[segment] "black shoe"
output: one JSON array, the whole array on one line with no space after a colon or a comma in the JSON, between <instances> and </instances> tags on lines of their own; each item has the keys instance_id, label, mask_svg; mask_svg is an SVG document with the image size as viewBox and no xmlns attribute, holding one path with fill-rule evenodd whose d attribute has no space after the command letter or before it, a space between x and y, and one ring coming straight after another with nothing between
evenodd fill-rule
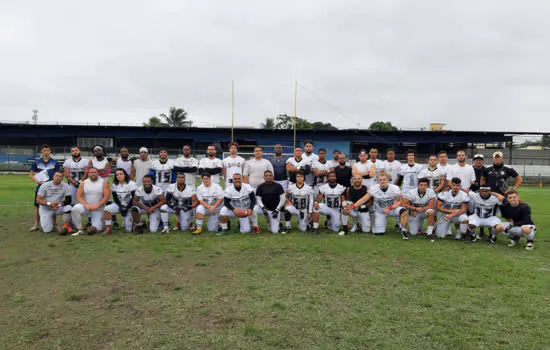
<instances>
[{"instance_id":1,"label":"black shoe","mask_svg":"<svg viewBox=\"0 0 550 350\"><path fill-rule=\"evenodd\" d=\"M380 233L379 231L378 233L374 233L374 235L378 236L382 236L386 233L382 232Z\"/></svg>"},{"instance_id":2,"label":"black shoe","mask_svg":"<svg viewBox=\"0 0 550 350\"><path fill-rule=\"evenodd\" d=\"M313 230L313 226L312 223L308 223L307 226L307 230L309 231Z\"/></svg>"},{"instance_id":3,"label":"black shoe","mask_svg":"<svg viewBox=\"0 0 550 350\"><path fill-rule=\"evenodd\" d=\"M289 231L285 226L281 227L280 232L280 233L284 235L289 233Z\"/></svg>"},{"instance_id":4,"label":"black shoe","mask_svg":"<svg viewBox=\"0 0 550 350\"><path fill-rule=\"evenodd\" d=\"M135 228L134 229L134 234L139 235L137 234L142 234L144 230L144 224L140 222L141 223L136 224Z\"/></svg>"},{"instance_id":5,"label":"black shoe","mask_svg":"<svg viewBox=\"0 0 550 350\"><path fill-rule=\"evenodd\" d=\"M318 234L319 234L318 228L313 228L313 233Z\"/></svg>"},{"instance_id":6,"label":"black shoe","mask_svg":"<svg viewBox=\"0 0 550 350\"><path fill-rule=\"evenodd\" d=\"M494 244L496 244L497 238L497 236L493 234L492 234L490 235L489 235L488 239L489 243Z\"/></svg>"},{"instance_id":7,"label":"black shoe","mask_svg":"<svg viewBox=\"0 0 550 350\"><path fill-rule=\"evenodd\" d=\"M401 233L402 235L402 239L404 240L408 240L409 238L409 233L405 230L404 229Z\"/></svg>"},{"instance_id":8,"label":"black shoe","mask_svg":"<svg viewBox=\"0 0 550 350\"><path fill-rule=\"evenodd\" d=\"M427 237L431 242L435 242L435 234L429 234L431 235L427 235Z\"/></svg>"},{"instance_id":9,"label":"black shoe","mask_svg":"<svg viewBox=\"0 0 550 350\"><path fill-rule=\"evenodd\" d=\"M477 233L473 232L469 235L468 240L468 242L471 243L475 243L477 240L476 234Z\"/></svg>"}]
</instances>

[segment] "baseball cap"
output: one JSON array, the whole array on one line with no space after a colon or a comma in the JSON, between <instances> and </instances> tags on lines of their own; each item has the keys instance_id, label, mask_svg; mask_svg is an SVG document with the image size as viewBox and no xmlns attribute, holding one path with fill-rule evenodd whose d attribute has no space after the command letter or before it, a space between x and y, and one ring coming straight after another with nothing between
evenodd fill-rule
<instances>
[{"instance_id":1,"label":"baseball cap","mask_svg":"<svg viewBox=\"0 0 550 350\"><path fill-rule=\"evenodd\" d=\"M366 150L362 149L361 149L359 153L360 154L367 154Z\"/></svg>"},{"instance_id":2,"label":"baseball cap","mask_svg":"<svg viewBox=\"0 0 550 350\"><path fill-rule=\"evenodd\" d=\"M499 151L495 152L494 152L492 156L493 158L498 157L503 157L503 153Z\"/></svg>"},{"instance_id":3,"label":"baseball cap","mask_svg":"<svg viewBox=\"0 0 550 350\"><path fill-rule=\"evenodd\" d=\"M144 153L148 153L148 149L144 147L142 147L139 149L139 153L146 152Z\"/></svg>"},{"instance_id":4,"label":"baseball cap","mask_svg":"<svg viewBox=\"0 0 550 350\"><path fill-rule=\"evenodd\" d=\"M480 190L491 190L491 187L489 186L482 186L481 185Z\"/></svg>"},{"instance_id":5,"label":"baseball cap","mask_svg":"<svg viewBox=\"0 0 550 350\"><path fill-rule=\"evenodd\" d=\"M475 160L476 159L484 159L484 156L481 154L478 154L474 155L473 159Z\"/></svg>"}]
</instances>

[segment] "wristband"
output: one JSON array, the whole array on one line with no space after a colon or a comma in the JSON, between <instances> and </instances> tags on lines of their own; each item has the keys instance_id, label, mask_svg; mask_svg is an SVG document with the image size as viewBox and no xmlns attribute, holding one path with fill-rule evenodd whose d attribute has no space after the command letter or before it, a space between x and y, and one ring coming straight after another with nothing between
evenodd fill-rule
<instances>
[{"instance_id":1,"label":"wristband","mask_svg":"<svg viewBox=\"0 0 550 350\"><path fill-rule=\"evenodd\" d=\"M355 209L356 207L355 203L354 205L353 203L351 206L351 209Z\"/></svg>"}]
</instances>

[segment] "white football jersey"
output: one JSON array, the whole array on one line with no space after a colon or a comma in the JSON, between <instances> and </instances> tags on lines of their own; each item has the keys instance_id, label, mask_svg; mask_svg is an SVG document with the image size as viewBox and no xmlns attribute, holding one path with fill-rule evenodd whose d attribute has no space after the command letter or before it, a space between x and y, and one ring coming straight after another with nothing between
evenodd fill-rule
<instances>
[{"instance_id":1,"label":"white football jersey","mask_svg":"<svg viewBox=\"0 0 550 350\"><path fill-rule=\"evenodd\" d=\"M300 161L298 162L294 157L290 157L292 158L287 159L286 163L290 163L293 166L298 168L298 170L305 170L306 165L307 166L312 166L312 164L310 160L302 157ZM296 179L295 178L295 173L293 172L291 173L290 174L290 181L291 183L295 183ZM307 175L306 178L306 184L308 184L307 181Z\"/></svg>"},{"instance_id":2,"label":"white football jersey","mask_svg":"<svg viewBox=\"0 0 550 350\"><path fill-rule=\"evenodd\" d=\"M387 174L388 174L389 178L389 183L395 184L402 166L402 163L397 160L390 162L386 160L385 162L384 160L384 169Z\"/></svg>"},{"instance_id":3,"label":"white football jersey","mask_svg":"<svg viewBox=\"0 0 550 350\"><path fill-rule=\"evenodd\" d=\"M440 180L442 175L443 177L444 175L441 170L437 167L434 169L426 168L422 169L419 175L418 176L419 180L421 178L427 178L429 181L429 188L434 189L440 186L441 182Z\"/></svg>"},{"instance_id":4,"label":"white football jersey","mask_svg":"<svg viewBox=\"0 0 550 350\"><path fill-rule=\"evenodd\" d=\"M317 154L312 153L311 155L307 155L305 152L302 154L302 158L309 162L309 166L313 166L313 163L319 159ZM314 177L313 173L309 173L311 174L306 175L305 179L305 183L311 186L313 186L314 182Z\"/></svg>"},{"instance_id":5,"label":"white football jersey","mask_svg":"<svg viewBox=\"0 0 550 350\"><path fill-rule=\"evenodd\" d=\"M437 166L443 176L444 174L446 177L449 170L450 165L449 164L445 165L438 164Z\"/></svg>"},{"instance_id":6,"label":"white football jersey","mask_svg":"<svg viewBox=\"0 0 550 350\"><path fill-rule=\"evenodd\" d=\"M251 203L250 194L254 193L254 189L248 184L242 183L241 188L239 191L232 185L225 189L224 193L224 197L229 198L231 204L234 208L247 209L251 208Z\"/></svg>"},{"instance_id":7,"label":"white football jersey","mask_svg":"<svg viewBox=\"0 0 550 350\"><path fill-rule=\"evenodd\" d=\"M325 204L330 208L340 208L341 204L341 195L346 191L346 187L343 186L337 183L335 187L331 187L328 183L319 188L319 192L324 196L325 200Z\"/></svg>"},{"instance_id":8,"label":"white football jersey","mask_svg":"<svg viewBox=\"0 0 550 350\"><path fill-rule=\"evenodd\" d=\"M324 162L326 163L322 163L318 160L315 160L312 165L312 169L316 169L318 171L328 171L334 167L327 161ZM314 179L314 185L319 186L319 187L327 183L328 181L328 176L316 176Z\"/></svg>"},{"instance_id":9,"label":"white football jersey","mask_svg":"<svg viewBox=\"0 0 550 350\"><path fill-rule=\"evenodd\" d=\"M497 199L497 197L491 194L487 199L482 198L479 193L469 192L469 197L474 203L474 213L482 219L487 218L491 216L495 216L496 214L497 207L503 203Z\"/></svg>"},{"instance_id":10,"label":"white football jersey","mask_svg":"<svg viewBox=\"0 0 550 350\"><path fill-rule=\"evenodd\" d=\"M55 185L52 180L44 183L39 187L38 194L41 195L46 202L51 202L56 201L61 203L66 196L71 196L72 192L71 187L66 183L62 182L58 185Z\"/></svg>"},{"instance_id":11,"label":"white football jersey","mask_svg":"<svg viewBox=\"0 0 550 350\"><path fill-rule=\"evenodd\" d=\"M158 203L159 201L159 197L164 194L164 192L162 188L158 186L154 185L153 185L152 189L148 194L145 190L143 186L141 186L137 189L135 194L140 200L144 205L149 207L154 205Z\"/></svg>"},{"instance_id":12,"label":"white football jersey","mask_svg":"<svg viewBox=\"0 0 550 350\"><path fill-rule=\"evenodd\" d=\"M184 185L183 191L179 189L176 183L170 184L167 190L167 198L169 193L172 195L170 199L169 206L173 208L177 208L182 209L185 211L192 209L192 198L195 194L195 190L192 186Z\"/></svg>"},{"instance_id":13,"label":"white football jersey","mask_svg":"<svg viewBox=\"0 0 550 350\"><path fill-rule=\"evenodd\" d=\"M129 181L128 183L120 184L112 184L111 187L112 195L117 197L123 207L127 207L133 200L132 196L132 192L135 192L137 189L137 184L133 181Z\"/></svg>"},{"instance_id":14,"label":"white football jersey","mask_svg":"<svg viewBox=\"0 0 550 350\"><path fill-rule=\"evenodd\" d=\"M299 210L307 210L309 211L313 202L313 191L312 187L306 184L305 184L300 188L295 184L293 183L288 186L287 191L289 198L295 208Z\"/></svg>"},{"instance_id":15,"label":"white football jersey","mask_svg":"<svg viewBox=\"0 0 550 350\"><path fill-rule=\"evenodd\" d=\"M407 192L417 187L418 184L419 174L423 168L421 164L415 163L412 167L408 163L401 165L400 175L403 176L403 187L402 185L403 192Z\"/></svg>"},{"instance_id":16,"label":"white football jersey","mask_svg":"<svg viewBox=\"0 0 550 350\"><path fill-rule=\"evenodd\" d=\"M174 163L174 167L185 168L198 168L199 163L197 159L193 157L185 158L187 157L181 156L183 157L178 157ZM186 184L193 186L196 186L196 178L197 172L195 171L196 172L185 173L185 180Z\"/></svg>"},{"instance_id":17,"label":"white football jersey","mask_svg":"<svg viewBox=\"0 0 550 350\"><path fill-rule=\"evenodd\" d=\"M419 195L418 188L414 189L409 191L404 194L405 197L409 200L411 205L417 207L422 207L427 205L430 199L435 198L436 198L436 195L433 189L429 188L427 188L425 193L423 195Z\"/></svg>"},{"instance_id":18,"label":"white football jersey","mask_svg":"<svg viewBox=\"0 0 550 350\"><path fill-rule=\"evenodd\" d=\"M226 179L232 179L233 175L235 174L239 174L243 175L243 167L245 163L245 159L239 156L233 157L230 156L223 159L223 166L226 171Z\"/></svg>"},{"instance_id":19,"label":"white football jersey","mask_svg":"<svg viewBox=\"0 0 550 350\"><path fill-rule=\"evenodd\" d=\"M379 183L367 190L374 200L374 205L375 209L381 212L387 207L394 204L398 197L401 195L401 191L398 186L392 184L388 184L388 187L384 190L380 187Z\"/></svg>"},{"instance_id":20,"label":"white football jersey","mask_svg":"<svg viewBox=\"0 0 550 350\"><path fill-rule=\"evenodd\" d=\"M471 165L467 164L460 166L457 164L449 167L447 175L447 180L450 181L455 177L461 179L461 189L469 189L472 183L476 181L475 171Z\"/></svg>"},{"instance_id":21,"label":"white football jersey","mask_svg":"<svg viewBox=\"0 0 550 350\"><path fill-rule=\"evenodd\" d=\"M334 160L331 160L327 161L327 162L331 168L334 168L339 166L339 161L332 159Z\"/></svg>"},{"instance_id":22,"label":"white football jersey","mask_svg":"<svg viewBox=\"0 0 550 350\"><path fill-rule=\"evenodd\" d=\"M455 197L452 193L452 190L442 192L438 194L438 200L442 200L444 209L460 209L461 205L465 203L469 202L469 197L467 193L463 191L459 191Z\"/></svg>"},{"instance_id":23,"label":"white football jersey","mask_svg":"<svg viewBox=\"0 0 550 350\"><path fill-rule=\"evenodd\" d=\"M223 168L223 163L221 159L215 157L214 159L210 159L209 157L204 157L206 158L201 159L199 163L199 168L208 169ZM211 181L215 183L220 183L220 174L213 174L215 175L211 175Z\"/></svg>"},{"instance_id":24,"label":"white football jersey","mask_svg":"<svg viewBox=\"0 0 550 350\"><path fill-rule=\"evenodd\" d=\"M125 170L128 176L132 175L131 174L132 166L132 161L130 160L125 161L121 158L119 157L118 159L117 157L116 168L121 168Z\"/></svg>"},{"instance_id":25,"label":"white football jersey","mask_svg":"<svg viewBox=\"0 0 550 350\"><path fill-rule=\"evenodd\" d=\"M372 166L372 162L370 165L368 162L363 163L359 162L356 162L353 166L357 171L358 172L365 172L369 171ZM371 179L367 179L363 178L362 181L362 185L367 186L368 189L369 180ZM371 186L372 188L372 184L371 182Z\"/></svg>"},{"instance_id":26,"label":"white football jersey","mask_svg":"<svg viewBox=\"0 0 550 350\"><path fill-rule=\"evenodd\" d=\"M163 189L164 190L168 189L168 188L173 181L173 173L174 163L171 159L167 159L166 163L162 163L157 159L152 162L151 166L151 170L155 172L155 185Z\"/></svg>"},{"instance_id":27,"label":"white football jersey","mask_svg":"<svg viewBox=\"0 0 550 350\"><path fill-rule=\"evenodd\" d=\"M378 183L378 175L381 171L385 169L385 165L383 161L378 159L374 160L376 161L374 162L370 159L368 160L367 161L367 169L370 169L374 163L376 170L376 174L374 178L366 179L367 184L367 188L371 187L375 184Z\"/></svg>"},{"instance_id":28,"label":"white football jersey","mask_svg":"<svg viewBox=\"0 0 550 350\"><path fill-rule=\"evenodd\" d=\"M92 166L100 171L104 169L109 162L105 157L102 161L97 160L94 156L94 158L92 158Z\"/></svg>"},{"instance_id":29,"label":"white football jersey","mask_svg":"<svg viewBox=\"0 0 550 350\"><path fill-rule=\"evenodd\" d=\"M221 186L213 182L208 188L203 183L198 187L196 192L197 198L200 202L200 199L210 205L214 205L218 200L224 198L224 192Z\"/></svg>"},{"instance_id":30,"label":"white football jersey","mask_svg":"<svg viewBox=\"0 0 550 350\"><path fill-rule=\"evenodd\" d=\"M69 168L69 172L72 179L76 181L80 181L80 180L84 175L89 162L90 161L82 157L80 160L76 161L72 158L68 158L63 164L64 169L65 168Z\"/></svg>"}]
</instances>

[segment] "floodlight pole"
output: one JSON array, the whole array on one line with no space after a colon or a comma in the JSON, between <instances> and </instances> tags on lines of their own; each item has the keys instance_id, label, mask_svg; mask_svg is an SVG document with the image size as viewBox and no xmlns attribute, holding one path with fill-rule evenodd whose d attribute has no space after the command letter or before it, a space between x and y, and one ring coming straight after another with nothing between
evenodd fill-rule
<instances>
[{"instance_id":1,"label":"floodlight pole","mask_svg":"<svg viewBox=\"0 0 550 350\"><path fill-rule=\"evenodd\" d=\"M234 142L234 80L232 80L232 98L231 96L232 102L232 118L231 135L231 142Z\"/></svg>"},{"instance_id":2,"label":"floodlight pole","mask_svg":"<svg viewBox=\"0 0 550 350\"><path fill-rule=\"evenodd\" d=\"M294 148L296 148L296 135L297 117L297 101L298 85L297 80L295 80L294 103L294 144Z\"/></svg>"}]
</instances>

